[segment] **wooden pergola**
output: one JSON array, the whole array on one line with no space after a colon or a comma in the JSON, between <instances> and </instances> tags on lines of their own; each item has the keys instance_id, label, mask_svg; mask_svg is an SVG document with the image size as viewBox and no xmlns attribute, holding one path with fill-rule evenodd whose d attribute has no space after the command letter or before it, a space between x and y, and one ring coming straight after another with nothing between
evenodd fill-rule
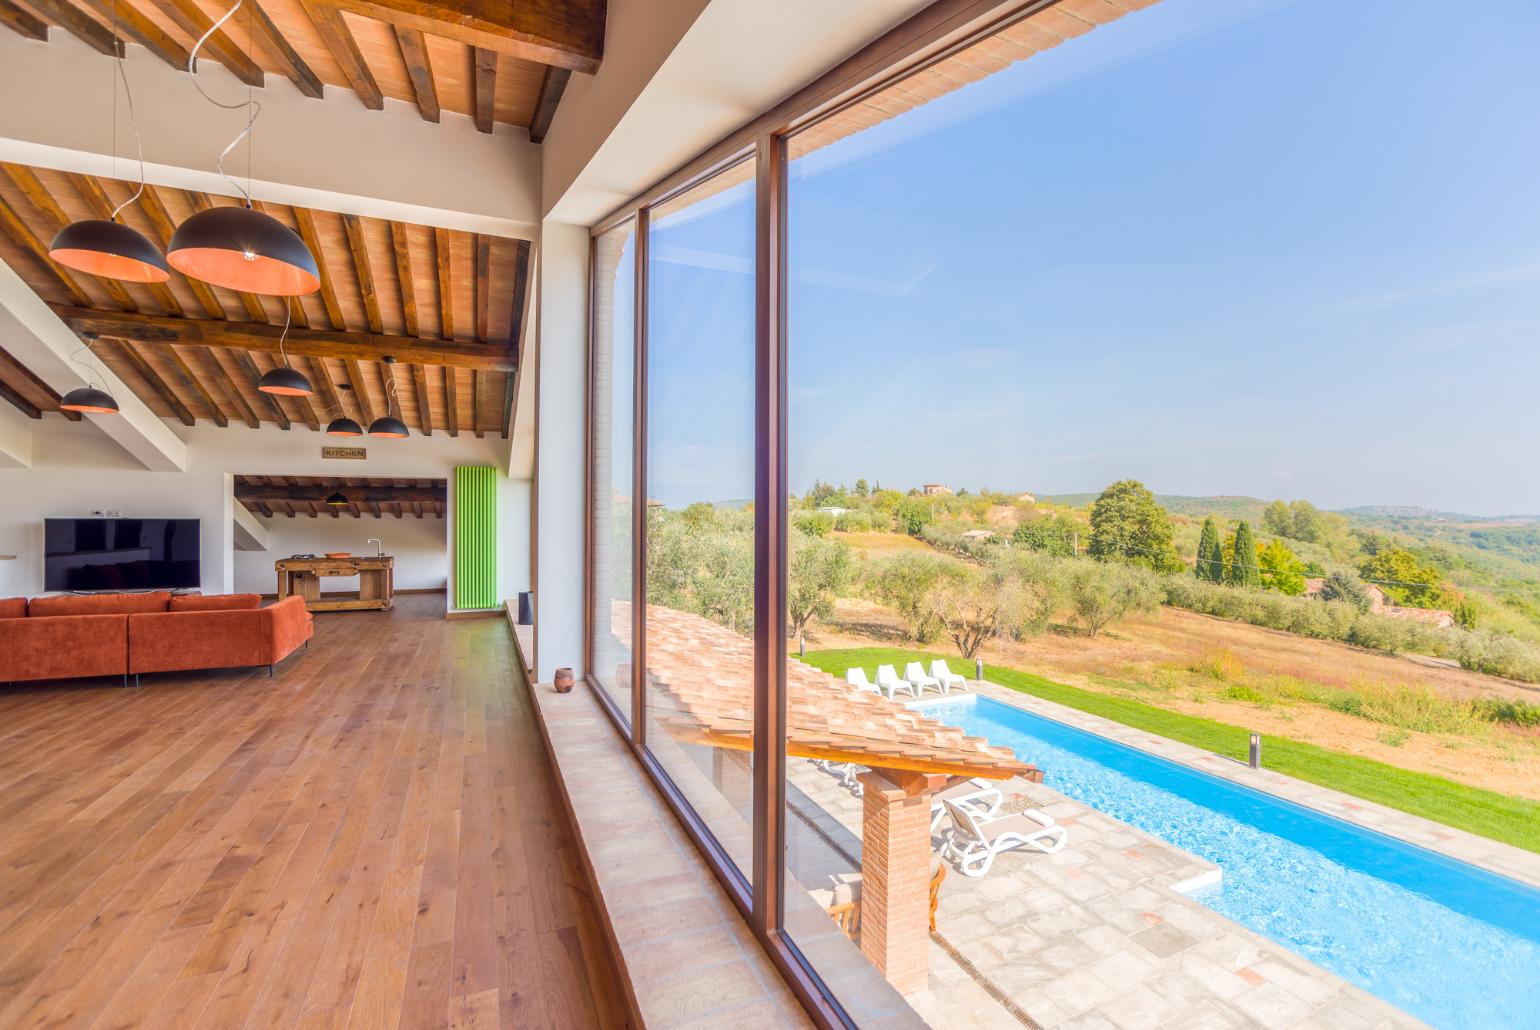
<instances>
[{"instance_id":1,"label":"wooden pergola","mask_svg":"<svg viewBox=\"0 0 1540 1030\"><path fill-rule=\"evenodd\" d=\"M902 992L923 988L927 974L929 941L930 795L953 778L1042 779L1042 772L1007 749L936 721L873 693L852 688L841 680L792 658L787 661L786 754L800 758L856 763L872 769L863 775L861 948L865 956ZM753 746L754 641L702 617L651 604L646 611L647 712L650 721L678 742L749 753ZM630 625L629 604L615 601L614 625Z\"/></svg>"}]
</instances>

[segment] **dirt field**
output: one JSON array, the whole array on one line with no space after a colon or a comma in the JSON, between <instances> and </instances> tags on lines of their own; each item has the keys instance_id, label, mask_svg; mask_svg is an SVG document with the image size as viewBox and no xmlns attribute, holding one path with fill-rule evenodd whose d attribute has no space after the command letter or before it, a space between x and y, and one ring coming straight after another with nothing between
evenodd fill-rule
<instances>
[{"instance_id":1,"label":"dirt field","mask_svg":"<svg viewBox=\"0 0 1540 1030\"><path fill-rule=\"evenodd\" d=\"M1420 732L1403 729L1305 701L1278 701L1262 704L1225 697L1226 689L1248 683L1264 685L1279 677L1348 690L1422 688L1452 700L1494 694L1540 704L1540 688L1419 660L1392 656L1164 607L1157 615L1116 624L1095 639L1056 629L1022 642L996 641L985 648L985 660L1079 687L1133 698L1167 709L1292 738L1518 796L1540 799L1540 734L1484 724L1465 732ZM861 599L839 601L835 619L810 631L808 648L909 645L902 623L884 608ZM1218 661L1227 669L1224 679L1203 671ZM950 650L949 640L935 643L934 650Z\"/></svg>"}]
</instances>

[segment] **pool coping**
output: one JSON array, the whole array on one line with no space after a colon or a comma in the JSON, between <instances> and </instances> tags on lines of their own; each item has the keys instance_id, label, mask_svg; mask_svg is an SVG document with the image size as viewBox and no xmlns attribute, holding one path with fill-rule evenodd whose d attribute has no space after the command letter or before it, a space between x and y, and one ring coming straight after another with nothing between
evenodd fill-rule
<instances>
[{"instance_id":1,"label":"pool coping","mask_svg":"<svg viewBox=\"0 0 1540 1030\"><path fill-rule=\"evenodd\" d=\"M1242 785L1335 818L1540 889L1540 854L1274 771L1263 767L1257 771L1236 760L987 681L969 680L973 692L996 701L1101 736L1143 752ZM910 707L922 715L927 707L957 698L944 696L911 703Z\"/></svg>"}]
</instances>

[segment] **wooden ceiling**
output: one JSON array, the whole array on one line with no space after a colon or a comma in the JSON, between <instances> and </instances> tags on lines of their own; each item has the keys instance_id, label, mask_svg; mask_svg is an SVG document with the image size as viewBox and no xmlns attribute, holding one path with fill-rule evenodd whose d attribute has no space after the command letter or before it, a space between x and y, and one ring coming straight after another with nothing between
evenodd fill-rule
<instances>
[{"instance_id":1,"label":"wooden ceiling","mask_svg":"<svg viewBox=\"0 0 1540 1030\"><path fill-rule=\"evenodd\" d=\"M399 519L409 514L419 519L425 516L444 518L448 483L443 479L415 479L352 477L298 477L237 475L235 479L235 498L248 510L263 517L307 515L312 518L325 514L337 519L345 514L355 518L392 516ZM339 492L350 500L344 507L325 504L326 497Z\"/></svg>"},{"instance_id":2,"label":"wooden ceiling","mask_svg":"<svg viewBox=\"0 0 1540 1030\"><path fill-rule=\"evenodd\" d=\"M481 131L491 133L495 122L528 128L533 142L542 141L572 71L594 73L602 56L606 0L517 0L495 4L468 4L448 0L245 0L236 15L212 36L198 56L222 64L241 81L261 88L269 75L287 79L306 96L321 97L325 85L352 91L365 107L378 110L386 97L414 103L426 120L439 123L442 110L470 116ZM119 41L143 46L173 67L186 68L190 47L233 4L233 0L115 0ZM0 24L26 37L47 41L50 27L74 35L103 54L113 54L114 0L0 0Z\"/></svg>"},{"instance_id":3,"label":"wooden ceiling","mask_svg":"<svg viewBox=\"0 0 1540 1030\"><path fill-rule=\"evenodd\" d=\"M530 273L529 242L275 204L258 206L302 235L321 267L322 289L288 305L291 322L284 345L290 361L319 391L312 398L278 398L256 391L258 377L279 364L279 339L284 333L284 300L229 291L175 274L165 285L139 285L70 272L47 258L47 244L60 227L77 218L104 218L116 204L132 196L134 183L0 162L0 260L4 260L79 334L94 334L93 351L158 415L190 425L203 418L219 425L274 423L287 430L297 423L321 431L332 418L345 414L365 426L390 408L415 431L509 435L514 377ZM139 200L125 208L119 218L164 248L175 226L196 211L237 200L149 185ZM0 395L32 417L57 408L58 396L5 355L0 355Z\"/></svg>"}]
</instances>

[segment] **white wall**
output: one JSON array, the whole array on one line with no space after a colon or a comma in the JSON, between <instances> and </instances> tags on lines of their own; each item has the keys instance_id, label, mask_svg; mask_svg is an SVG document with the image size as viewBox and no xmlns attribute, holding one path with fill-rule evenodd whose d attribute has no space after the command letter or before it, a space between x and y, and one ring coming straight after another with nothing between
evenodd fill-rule
<instances>
[{"instance_id":1,"label":"white wall","mask_svg":"<svg viewBox=\"0 0 1540 1030\"><path fill-rule=\"evenodd\" d=\"M273 561L297 553L322 554L345 550L356 555L375 554L375 546L367 538L378 538L394 561L394 581L396 589L445 589L448 577L448 519L428 515L419 520L409 514L403 518L364 516L356 519L344 513L340 518L281 515L257 519L270 535L267 551L235 551L234 584L236 592L274 593L277 587ZM359 584L358 577L324 577L321 582L323 592L357 591Z\"/></svg>"},{"instance_id":2,"label":"white wall","mask_svg":"<svg viewBox=\"0 0 1540 1030\"><path fill-rule=\"evenodd\" d=\"M239 574L242 583L262 584L261 593L273 590L272 560L312 546L288 545L282 524L269 552L235 552L233 482L234 475L314 475L451 479L455 465L505 466L507 443L498 438L450 437L442 433L403 441L366 440L367 461L323 460L320 450L332 441L323 434L302 429L196 426L170 426L187 446L187 472L149 471L88 421L72 423L55 414L33 424L31 468L0 468L0 553L18 554L19 561L0 563L0 596L42 594L42 519L49 516L74 516L109 510L140 517L190 517L202 519L202 590L212 593L233 591ZM499 592L505 599L529 588L528 497L518 485L504 476L500 480ZM426 580L426 535L431 531L439 540L441 567L450 564L444 549L450 521L424 518L422 545L413 547L413 584L396 577L398 586L413 586L419 576ZM366 539L397 528L395 519L341 519L351 527L344 549L363 553ZM264 563L268 575L257 581L250 569ZM262 520L269 530L289 519Z\"/></svg>"}]
</instances>

